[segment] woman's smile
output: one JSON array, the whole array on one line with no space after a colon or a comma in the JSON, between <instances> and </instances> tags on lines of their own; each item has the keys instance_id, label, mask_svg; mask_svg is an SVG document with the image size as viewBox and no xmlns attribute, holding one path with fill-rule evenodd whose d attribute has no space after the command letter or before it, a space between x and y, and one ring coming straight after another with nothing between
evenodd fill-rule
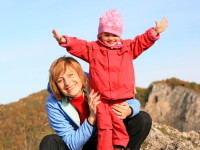
<instances>
[{"instance_id":1,"label":"woman's smile","mask_svg":"<svg viewBox=\"0 0 200 150\"><path fill-rule=\"evenodd\" d=\"M67 68L67 70L61 74L60 75L58 79L58 83L57 83L59 88L61 91L65 96L74 97L80 96L82 93L82 84L81 80L76 71L72 68Z\"/></svg>"},{"instance_id":2,"label":"woman's smile","mask_svg":"<svg viewBox=\"0 0 200 150\"><path fill-rule=\"evenodd\" d=\"M76 85L74 85L76 84L72 85L66 88L67 91L72 91Z\"/></svg>"}]
</instances>

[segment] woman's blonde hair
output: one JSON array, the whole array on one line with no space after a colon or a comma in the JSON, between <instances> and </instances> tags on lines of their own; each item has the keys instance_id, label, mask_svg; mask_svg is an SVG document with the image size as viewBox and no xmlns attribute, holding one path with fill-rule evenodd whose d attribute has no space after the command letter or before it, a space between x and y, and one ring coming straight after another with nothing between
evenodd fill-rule
<instances>
[{"instance_id":1,"label":"woman's blonde hair","mask_svg":"<svg viewBox=\"0 0 200 150\"><path fill-rule=\"evenodd\" d=\"M77 62L74 58L70 57L63 56L54 61L51 66L49 70L49 80L50 88L52 91L54 95L57 100L61 100L65 97L59 89L57 85L57 80L61 73L65 72L68 67L70 67L76 71L82 83L82 89L83 91L86 87L87 83L87 78L83 71L81 66L78 61Z\"/></svg>"}]
</instances>

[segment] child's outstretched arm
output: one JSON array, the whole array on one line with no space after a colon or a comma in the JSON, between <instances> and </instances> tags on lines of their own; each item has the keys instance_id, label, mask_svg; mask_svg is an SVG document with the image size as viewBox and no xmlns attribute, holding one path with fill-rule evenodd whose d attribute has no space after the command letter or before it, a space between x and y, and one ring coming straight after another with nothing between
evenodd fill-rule
<instances>
[{"instance_id":1,"label":"child's outstretched arm","mask_svg":"<svg viewBox=\"0 0 200 150\"><path fill-rule=\"evenodd\" d=\"M52 30L52 32L54 36L54 38L59 42L57 43L63 44L61 43L66 43L67 41L64 37L60 36L58 32L56 30Z\"/></svg>"},{"instance_id":2,"label":"child's outstretched arm","mask_svg":"<svg viewBox=\"0 0 200 150\"><path fill-rule=\"evenodd\" d=\"M156 20L155 22L156 26L153 31L153 34L157 35L164 31L165 31L165 30L168 26L168 20L166 18L162 18L161 22L159 24Z\"/></svg>"}]
</instances>

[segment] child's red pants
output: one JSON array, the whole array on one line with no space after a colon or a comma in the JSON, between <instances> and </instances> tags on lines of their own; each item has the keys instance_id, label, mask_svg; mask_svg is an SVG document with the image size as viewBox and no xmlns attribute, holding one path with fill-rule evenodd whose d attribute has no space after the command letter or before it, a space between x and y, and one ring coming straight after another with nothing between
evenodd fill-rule
<instances>
[{"instance_id":1,"label":"child's red pants","mask_svg":"<svg viewBox=\"0 0 200 150\"><path fill-rule=\"evenodd\" d=\"M115 145L120 145L126 147L129 141L129 136L126 130L126 128L122 120L115 115L110 106L113 104L117 103L121 103L125 100L116 100L112 101L106 100L101 100L101 102L97 107L97 118L98 136L98 144L97 149L100 150L111 150L115 149L112 147Z\"/></svg>"}]
</instances>

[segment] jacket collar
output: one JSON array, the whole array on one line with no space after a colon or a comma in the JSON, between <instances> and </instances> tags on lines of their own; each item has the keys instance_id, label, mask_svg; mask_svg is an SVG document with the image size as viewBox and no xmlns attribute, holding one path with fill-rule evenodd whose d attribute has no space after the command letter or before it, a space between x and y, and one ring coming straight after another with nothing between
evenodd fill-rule
<instances>
[{"instance_id":1,"label":"jacket collar","mask_svg":"<svg viewBox=\"0 0 200 150\"><path fill-rule=\"evenodd\" d=\"M97 41L99 44L104 46L105 47L112 49L118 49L122 47L122 43L120 42L113 47L107 45L99 39Z\"/></svg>"},{"instance_id":2,"label":"jacket collar","mask_svg":"<svg viewBox=\"0 0 200 150\"><path fill-rule=\"evenodd\" d=\"M63 99L61 103L61 106L62 108L65 112L71 119L76 125L76 126L80 126L80 118L78 113L76 109L70 102L68 98L67 97Z\"/></svg>"}]
</instances>

